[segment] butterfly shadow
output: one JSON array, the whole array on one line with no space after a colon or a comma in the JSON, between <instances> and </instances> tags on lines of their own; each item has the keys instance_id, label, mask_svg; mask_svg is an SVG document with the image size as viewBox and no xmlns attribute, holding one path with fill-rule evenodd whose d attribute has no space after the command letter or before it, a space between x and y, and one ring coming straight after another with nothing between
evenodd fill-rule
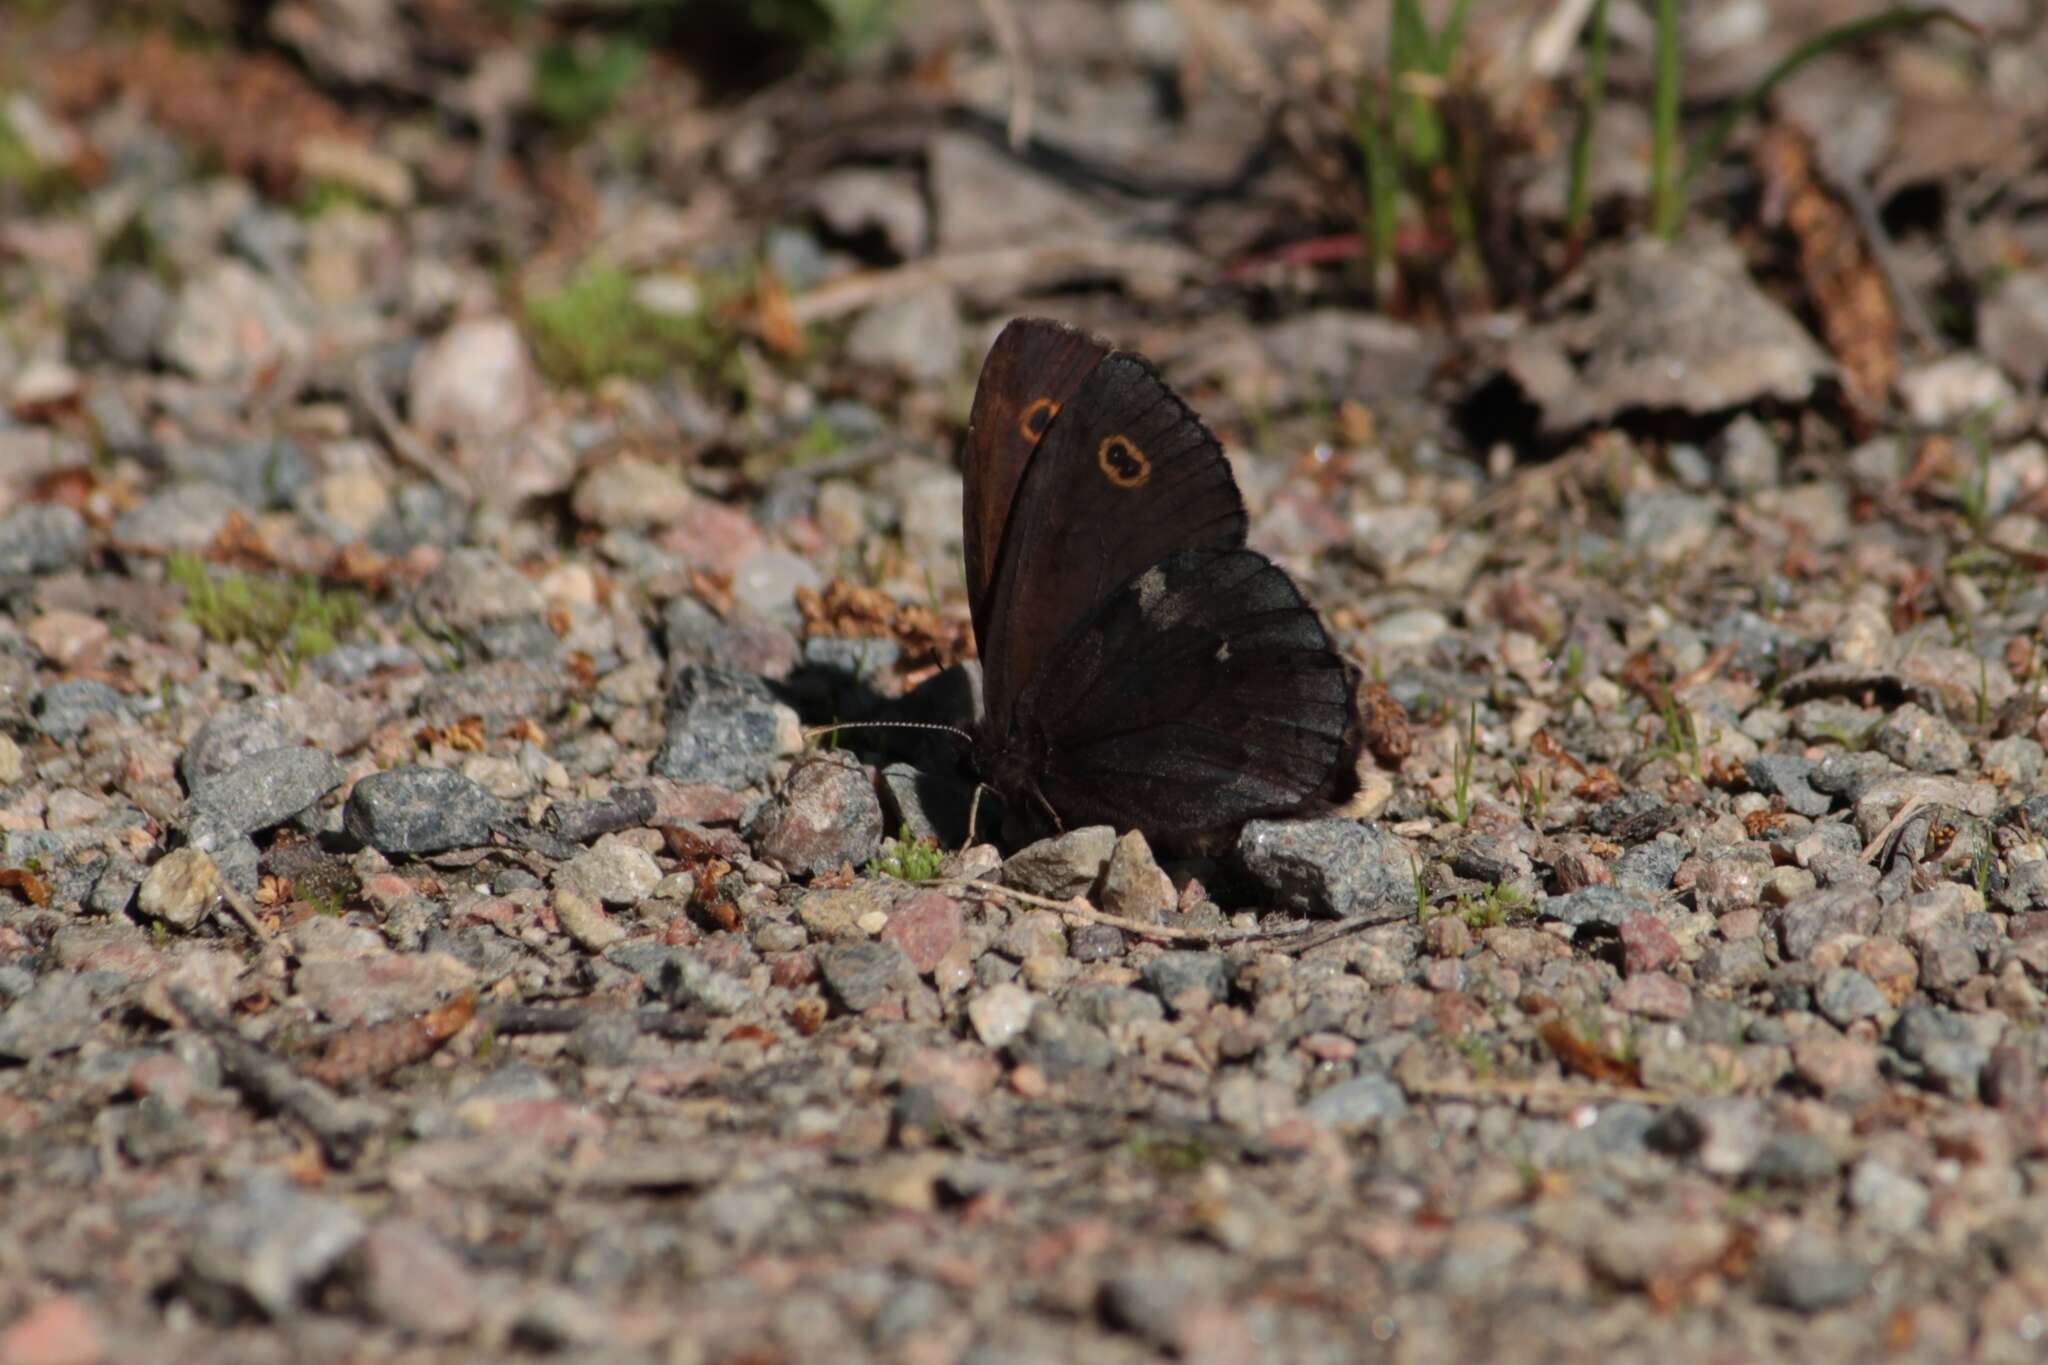
<instances>
[{"instance_id":1,"label":"butterfly shadow","mask_svg":"<svg viewBox=\"0 0 2048 1365\"><path fill-rule=\"evenodd\" d=\"M1001 828L1002 802L984 788L979 803L968 738L981 715L981 676L978 662L964 661L940 671L901 696L889 696L874 685L874 672L855 659L850 667L840 661L812 659L771 689L797 712L805 727L827 730L812 743L849 750L877 769L886 830L893 835L907 827L912 837L928 837L947 850L961 848L970 840L987 841Z\"/></svg>"}]
</instances>

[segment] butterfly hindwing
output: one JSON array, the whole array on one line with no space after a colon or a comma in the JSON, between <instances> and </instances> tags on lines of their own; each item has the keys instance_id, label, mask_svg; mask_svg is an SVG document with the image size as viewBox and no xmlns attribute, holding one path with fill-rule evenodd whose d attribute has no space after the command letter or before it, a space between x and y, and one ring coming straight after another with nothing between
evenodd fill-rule
<instances>
[{"instance_id":1,"label":"butterfly hindwing","mask_svg":"<svg viewBox=\"0 0 2048 1365\"><path fill-rule=\"evenodd\" d=\"M1027 463L1010 505L987 596L987 609L976 618L989 721L1000 729L1008 727L1011 706L1055 647L1113 591L1168 556L1189 549L1229 550L1244 544L1248 520L1229 465L1217 440L1140 356L1113 351L1097 362L1054 417Z\"/></svg>"},{"instance_id":2,"label":"butterfly hindwing","mask_svg":"<svg viewBox=\"0 0 2048 1365\"><path fill-rule=\"evenodd\" d=\"M1052 420L1110 348L1107 344L1071 326L1047 319L1019 318L1005 326L984 361L970 417L965 466L964 553L970 608L977 640L987 639L990 589L1003 532L1023 472Z\"/></svg>"},{"instance_id":3,"label":"butterfly hindwing","mask_svg":"<svg viewBox=\"0 0 2048 1365\"><path fill-rule=\"evenodd\" d=\"M1142 827L1153 839L1176 843L1262 815L1288 814L1319 798L1341 800L1353 786L1359 749L1353 681L1316 614L1284 571L1256 552L1239 550L1172 553L1109 594L1044 664L1017 701L1016 727L1044 738L1038 793L1068 827L1096 823Z\"/></svg>"}]
</instances>

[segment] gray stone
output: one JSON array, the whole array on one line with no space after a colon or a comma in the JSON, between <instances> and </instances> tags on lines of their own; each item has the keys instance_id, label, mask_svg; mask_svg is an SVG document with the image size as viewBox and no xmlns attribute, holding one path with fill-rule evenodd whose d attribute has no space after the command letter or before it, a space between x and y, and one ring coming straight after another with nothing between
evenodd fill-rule
<instances>
[{"instance_id":1,"label":"gray stone","mask_svg":"<svg viewBox=\"0 0 2048 1365\"><path fill-rule=\"evenodd\" d=\"M1615 886L1655 894L1670 889L1679 866L1692 851L1681 841L1667 834L1651 841L1628 849L1610 864Z\"/></svg>"},{"instance_id":2,"label":"gray stone","mask_svg":"<svg viewBox=\"0 0 2048 1365\"><path fill-rule=\"evenodd\" d=\"M1752 1180L1767 1185L1794 1188L1812 1188L1833 1179L1839 1171L1839 1163L1827 1142L1815 1134L1791 1131L1776 1133L1767 1139L1750 1168L1749 1175Z\"/></svg>"},{"instance_id":3,"label":"gray stone","mask_svg":"<svg viewBox=\"0 0 2048 1365\"><path fill-rule=\"evenodd\" d=\"M1407 1111L1408 1103L1400 1086L1381 1076L1361 1076L1337 1083L1317 1094L1303 1106L1303 1115L1324 1127L1345 1128L1374 1124L1384 1119L1397 1118Z\"/></svg>"},{"instance_id":4,"label":"gray stone","mask_svg":"<svg viewBox=\"0 0 2048 1365\"><path fill-rule=\"evenodd\" d=\"M666 735L651 765L654 774L678 781L741 788L756 784L766 777L780 751L784 711L758 679L721 668L691 665L680 669L667 695Z\"/></svg>"},{"instance_id":5,"label":"gray stone","mask_svg":"<svg viewBox=\"0 0 2048 1365\"><path fill-rule=\"evenodd\" d=\"M1889 1002L1881 990L1864 973L1844 967L1834 967L1823 973L1814 990L1814 1006L1821 1014L1839 1027L1844 1027L1858 1019L1878 1016L1889 1008Z\"/></svg>"},{"instance_id":6,"label":"gray stone","mask_svg":"<svg viewBox=\"0 0 2048 1365\"><path fill-rule=\"evenodd\" d=\"M1654 911L1655 901L1646 896L1615 885L1593 885L1559 896L1550 897L1537 903L1536 910L1541 917L1560 921L1579 929L1594 928L1617 934L1623 922L1633 915Z\"/></svg>"},{"instance_id":7,"label":"gray stone","mask_svg":"<svg viewBox=\"0 0 2048 1365\"><path fill-rule=\"evenodd\" d=\"M199 554L212 545L232 514L249 510L247 502L235 489L208 481L186 481L169 484L115 519L113 539L132 554L167 555L174 553Z\"/></svg>"},{"instance_id":8,"label":"gray stone","mask_svg":"<svg viewBox=\"0 0 2048 1365\"><path fill-rule=\"evenodd\" d=\"M346 775L340 763L323 750L301 746L271 749L247 757L229 771L200 782L193 791L188 812L188 825L203 819L244 836L277 826L308 809L338 787Z\"/></svg>"},{"instance_id":9,"label":"gray stone","mask_svg":"<svg viewBox=\"0 0 2048 1365\"><path fill-rule=\"evenodd\" d=\"M856 322L847 340L847 355L854 362L890 371L914 383L935 384L950 378L960 367L963 339L958 307L949 288L934 286L869 308Z\"/></svg>"},{"instance_id":10,"label":"gray stone","mask_svg":"<svg viewBox=\"0 0 2048 1365\"><path fill-rule=\"evenodd\" d=\"M41 977L27 993L14 1000L0 1017L0 1058L31 1063L56 1053L74 1050L90 1038L100 1018L101 1006L90 983L82 976L70 972Z\"/></svg>"},{"instance_id":11,"label":"gray stone","mask_svg":"<svg viewBox=\"0 0 2048 1365\"><path fill-rule=\"evenodd\" d=\"M296 745L302 736L274 704L248 700L226 706L209 717L194 734L179 759L179 772L188 789L195 789L210 778L226 773L255 754Z\"/></svg>"},{"instance_id":12,"label":"gray stone","mask_svg":"<svg viewBox=\"0 0 2048 1365\"><path fill-rule=\"evenodd\" d=\"M1927 1186L1877 1156L1868 1156L1858 1162L1849 1179L1846 1192L1849 1203L1867 1226L1887 1236L1904 1236L1920 1229L1932 1200Z\"/></svg>"},{"instance_id":13,"label":"gray stone","mask_svg":"<svg viewBox=\"0 0 2048 1365\"><path fill-rule=\"evenodd\" d=\"M122 695L106 684L93 680L72 680L52 684L40 690L34 698L31 709L35 724L42 733L59 742L68 742L83 734L94 716L125 714L126 703Z\"/></svg>"},{"instance_id":14,"label":"gray stone","mask_svg":"<svg viewBox=\"0 0 2048 1365\"><path fill-rule=\"evenodd\" d=\"M216 1317L230 1317L246 1301L273 1318L282 1318L296 1310L304 1293L354 1249L366 1233L362 1218L343 1201L301 1193L267 1171L252 1178L230 1196L209 1204L192 1231L186 1250L186 1293Z\"/></svg>"},{"instance_id":15,"label":"gray stone","mask_svg":"<svg viewBox=\"0 0 2048 1365\"><path fill-rule=\"evenodd\" d=\"M1816 1312L1843 1304L1861 1295L1869 1285L1871 1272L1868 1264L1842 1245L1809 1232L1799 1232L1786 1245L1764 1256L1759 1273L1759 1293L1766 1302L1801 1312Z\"/></svg>"},{"instance_id":16,"label":"gray stone","mask_svg":"<svg viewBox=\"0 0 2048 1365\"><path fill-rule=\"evenodd\" d=\"M1116 1059L1116 1047L1104 1030L1064 1009L1042 1007L1034 1009L1024 1032L1011 1042L1009 1050L1018 1061L1030 1063L1054 1076L1080 1071L1099 1071L1107 1069Z\"/></svg>"},{"instance_id":17,"label":"gray stone","mask_svg":"<svg viewBox=\"0 0 2048 1365\"><path fill-rule=\"evenodd\" d=\"M1807 893L1779 908L1772 917L1785 958L1795 961L1804 960L1821 941L1844 934L1866 935L1873 930L1881 908L1877 897L1869 891L1851 887L1830 887Z\"/></svg>"},{"instance_id":18,"label":"gray stone","mask_svg":"<svg viewBox=\"0 0 2048 1365\"><path fill-rule=\"evenodd\" d=\"M1973 1100L1978 1096L1980 1078L1990 1059L1992 1041L1981 1038L1968 1018L1938 1006L1915 1002L1907 1005L1890 1033L1892 1043L1907 1060L1920 1064L1930 1084L1956 1099Z\"/></svg>"},{"instance_id":19,"label":"gray stone","mask_svg":"<svg viewBox=\"0 0 2048 1365\"><path fill-rule=\"evenodd\" d=\"M907 963L901 952L890 942L856 941L826 945L817 955L819 974L828 992L848 1011L858 1013L880 1003L896 980L907 971Z\"/></svg>"},{"instance_id":20,"label":"gray stone","mask_svg":"<svg viewBox=\"0 0 2048 1365\"><path fill-rule=\"evenodd\" d=\"M1741 496L1777 486L1780 481L1781 451L1777 441L1756 417L1741 412L1720 432L1713 443L1719 461L1718 478L1721 487L1729 493Z\"/></svg>"},{"instance_id":21,"label":"gray stone","mask_svg":"<svg viewBox=\"0 0 2048 1365\"><path fill-rule=\"evenodd\" d=\"M61 503L49 502L26 504L0 518L0 576L56 574L83 564L88 546L87 526L78 512Z\"/></svg>"},{"instance_id":22,"label":"gray stone","mask_svg":"<svg viewBox=\"0 0 2048 1365\"><path fill-rule=\"evenodd\" d=\"M845 753L823 753L795 764L788 778L755 816L746 833L758 857L794 875L812 876L836 870L843 865L861 866L877 854L882 836L882 811L874 786L857 760Z\"/></svg>"},{"instance_id":23,"label":"gray stone","mask_svg":"<svg viewBox=\"0 0 2048 1365\"><path fill-rule=\"evenodd\" d=\"M1308 821L1252 821L1246 824L1235 847L1235 861L1274 905L1301 914L1342 917L1414 903L1418 864L1405 843L1378 826L1340 818Z\"/></svg>"},{"instance_id":24,"label":"gray stone","mask_svg":"<svg viewBox=\"0 0 2048 1365\"><path fill-rule=\"evenodd\" d=\"M1230 974L1228 960L1219 952L1170 950L1146 961L1140 970L1140 977L1148 988L1170 1006L1191 992L1200 992L1209 1004L1220 1004L1228 999Z\"/></svg>"},{"instance_id":25,"label":"gray stone","mask_svg":"<svg viewBox=\"0 0 2048 1365\"><path fill-rule=\"evenodd\" d=\"M451 551L445 560L421 582L410 604L414 616L427 632L441 637L470 638L487 625L522 616L540 618L546 606L534 582L492 551L477 547L461 547Z\"/></svg>"},{"instance_id":26,"label":"gray stone","mask_svg":"<svg viewBox=\"0 0 2048 1365\"><path fill-rule=\"evenodd\" d=\"M1749 760L1745 767L1747 779L1755 791L1782 797L1788 810L1817 820L1831 809L1832 798L1812 787L1810 779L1816 765L1813 761L1795 755L1767 754Z\"/></svg>"},{"instance_id":27,"label":"gray stone","mask_svg":"<svg viewBox=\"0 0 2048 1365\"><path fill-rule=\"evenodd\" d=\"M1719 500L1711 496L1661 488L1636 489L1625 496L1623 508L1623 536L1626 546L1658 563L1673 564L1697 553L1710 537L1719 519Z\"/></svg>"},{"instance_id":28,"label":"gray stone","mask_svg":"<svg viewBox=\"0 0 2048 1365\"><path fill-rule=\"evenodd\" d=\"M900 833L907 830L912 840L929 840L943 848L958 848L966 842L974 789L971 785L947 774L929 772L911 763L891 763L880 770L878 782L886 830Z\"/></svg>"},{"instance_id":29,"label":"gray stone","mask_svg":"<svg viewBox=\"0 0 2048 1365\"><path fill-rule=\"evenodd\" d=\"M410 766L367 775L354 785L344 810L344 827L353 838L384 853L419 855L488 844L492 831L505 817L499 801L470 779L445 768Z\"/></svg>"},{"instance_id":30,"label":"gray stone","mask_svg":"<svg viewBox=\"0 0 2048 1365\"><path fill-rule=\"evenodd\" d=\"M1003 884L1037 895L1059 900L1092 894L1104 877L1118 838L1110 826L1088 826L1028 845L1005 861L1002 868Z\"/></svg>"},{"instance_id":31,"label":"gray stone","mask_svg":"<svg viewBox=\"0 0 2048 1365\"><path fill-rule=\"evenodd\" d=\"M1959 771L1971 761L1970 745L1950 722L1912 703L1907 703L1894 711L1878 726L1873 739L1876 748L1901 766L1913 771L1943 773Z\"/></svg>"},{"instance_id":32,"label":"gray stone","mask_svg":"<svg viewBox=\"0 0 2048 1365\"><path fill-rule=\"evenodd\" d=\"M156 340L173 303L170 295L153 272L138 266L113 266L99 271L74 298L67 321L67 354L81 366L109 363L131 370L146 369L152 358Z\"/></svg>"},{"instance_id":33,"label":"gray stone","mask_svg":"<svg viewBox=\"0 0 2048 1365\"><path fill-rule=\"evenodd\" d=\"M755 995L743 981L716 969L685 950L643 940L623 943L605 952L604 959L636 974L653 996L679 1008L700 1005L715 1015L734 1015L749 1006Z\"/></svg>"}]
</instances>

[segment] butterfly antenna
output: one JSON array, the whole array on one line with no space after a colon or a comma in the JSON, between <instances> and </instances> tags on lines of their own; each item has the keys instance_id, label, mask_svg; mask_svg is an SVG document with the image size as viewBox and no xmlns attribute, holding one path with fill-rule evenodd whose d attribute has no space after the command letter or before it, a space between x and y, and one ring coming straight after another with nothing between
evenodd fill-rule
<instances>
[{"instance_id":1,"label":"butterfly antenna","mask_svg":"<svg viewBox=\"0 0 2048 1365\"><path fill-rule=\"evenodd\" d=\"M953 735L971 745L974 741L972 734L958 727L937 723L913 722L873 721L842 723L807 728L803 733L806 742L844 730L887 728L945 732Z\"/></svg>"}]
</instances>

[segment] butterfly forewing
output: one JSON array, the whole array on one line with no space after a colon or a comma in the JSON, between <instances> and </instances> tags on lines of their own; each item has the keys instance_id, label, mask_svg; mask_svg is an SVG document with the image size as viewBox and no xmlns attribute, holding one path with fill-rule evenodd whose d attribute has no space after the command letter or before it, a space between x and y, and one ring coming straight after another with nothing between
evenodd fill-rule
<instances>
[{"instance_id":1,"label":"butterfly forewing","mask_svg":"<svg viewBox=\"0 0 2048 1365\"><path fill-rule=\"evenodd\" d=\"M1005 326L984 361L970 417L965 468L964 549L970 608L977 641L987 640L990 590L1003 532L1023 471L1052 420L1110 348L1106 343L1065 324L1046 319L1020 318Z\"/></svg>"},{"instance_id":2,"label":"butterfly forewing","mask_svg":"<svg viewBox=\"0 0 2048 1365\"><path fill-rule=\"evenodd\" d=\"M1046 662L1017 700L1015 728L1042 737L1044 749L1037 791L1068 827L1100 822L1142 828L1156 840L1178 842L1258 816L1293 812L1318 797L1337 800L1350 793L1359 746L1352 679L1318 619L1284 571L1253 551L1179 552L1141 572L1105 598Z\"/></svg>"},{"instance_id":3,"label":"butterfly forewing","mask_svg":"<svg viewBox=\"0 0 2048 1365\"><path fill-rule=\"evenodd\" d=\"M1170 555L1189 549L1227 550L1243 546L1247 522L1241 498L1219 443L1144 360L1114 351L1095 364L1053 419L1027 463L1011 501L984 611L976 619L989 724L1008 729L1014 700L1031 681L1043 661L1111 592Z\"/></svg>"}]
</instances>

